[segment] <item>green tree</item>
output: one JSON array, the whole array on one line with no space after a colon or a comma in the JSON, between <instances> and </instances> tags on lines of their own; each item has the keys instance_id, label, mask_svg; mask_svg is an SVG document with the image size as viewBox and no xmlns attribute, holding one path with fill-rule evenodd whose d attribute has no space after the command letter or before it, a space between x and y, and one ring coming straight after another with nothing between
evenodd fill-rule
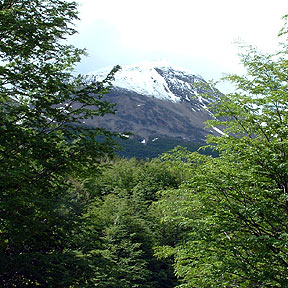
<instances>
[{"instance_id":1,"label":"green tree","mask_svg":"<svg viewBox=\"0 0 288 288\"><path fill-rule=\"evenodd\" d=\"M288 217L287 186L288 118L287 77L288 73L287 46L285 45L281 53L266 55L250 47L240 56L247 71L245 76L229 75L225 78L235 85L236 91L225 96L211 108L221 120L212 121L211 125L220 125L226 128L226 134L221 137L210 137L209 141L220 155L216 159L195 154L189 156L178 153L171 158L171 162L184 157L194 176L177 191L165 192L159 206L166 214L162 217L171 223L176 221L187 229L175 247L169 245L158 249L159 256L167 256L174 255L177 275L183 280L183 287L288 287L287 269L288 265L287 234ZM172 209L170 199L179 200L178 208ZM280 34L286 35L285 27Z\"/></svg>"},{"instance_id":2,"label":"green tree","mask_svg":"<svg viewBox=\"0 0 288 288\"><path fill-rule=\"evenodd\" d=\"M111 216L109 225L105 227L103 240L104 244L104 248L103 253L105 257L111 263L107 277L103 279L103 287L113 287L118 288L139 287L155 287L152 282L152 271L150 271L149 263L153 255L152 244L153 238L153 234L149 227L148 223L138 215L133 213L132 203L127 199L120 198L111 196L106 199L103 208L114 206L114 212Z\"/></svg>"},{"instance_id":3,"label":"green tree","mask_svg":"<svg viewBox=\"0 0 288 288\"><path fill-rule=\"evenodd\" d=\"M87 211L83 216L83 224L81 231L82 243L85 255L90 255L91 263L97 272L94 276L93 285L101 287L151 287L156 288L175 287L177 281L174 276L170 261L157 259L154 255L153 246L166 242L170 231L159 231L160 226L157 222L158 218L150 207L156 195L158 190L174 187L178 181L177 173L166 163L156 160L146 162L142 160L130 159L115 159L102 170L102 174L90 177L83 181L82 188L90 193L91 199Z\"/></svg>"},{"instance_id":4,"label":"green tree","mask_svg":"<svg viewBox=\"0 0 288 288\"><path fill-rule=\"evenodd\" d=\"M73 235L77 228L80 210L71 196L71 182L68 181L71 175L86 175L92 169L97 169L102 156L113 154L114 146L111 138L112 134L100 128L92 129L85 125L85 119L114 112L114 106L100 98L110 90L112 78L118 67L114 68L104 81L100 82L80 75L74 77L72 73L74 66L86 52L64 43L66 37L74 34L73 21L77 19L77 6L75 2L56 0L34 0L12 1L1 0L0 5L0 164L0 187L1 191L0 202L0 282L2 287L68 287L81 283L87 283L87 264L72 242ZM99 135L103 136L101 141L95 141Z\"/></svg>"}]
</instances>

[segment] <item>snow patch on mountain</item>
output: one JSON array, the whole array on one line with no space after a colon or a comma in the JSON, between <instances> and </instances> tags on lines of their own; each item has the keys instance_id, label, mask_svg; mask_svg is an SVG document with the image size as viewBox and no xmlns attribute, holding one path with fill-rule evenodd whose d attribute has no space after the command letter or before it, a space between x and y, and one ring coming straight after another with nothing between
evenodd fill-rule
<instances>
[{"instance_id":1,"label":"snow patch on mountain","mask_svg":"<svg viewBox=\"0 0 288 288\"><path fill-rule=\"evenodd\" d=\"M228 135L218 128L213 126L212 127L213 129L220 134L224 136L228 136Z\"/></svg>"},{"instance_id":2,"label":"snow patch on mountain","mask_svg":"<svg viewBox=\"0 0 288 288\"><path fill-rule=\"evenodd\" d=\"M169 65L166 61L162 62L144 62L134 65L124 65L121 70L116 73L114 82L113 83L114 87L122 88L144 95L174 102L180 102L181 98L179 92L183 92L187 90L197 96L198 92L193 85L194 82L205 82L200 76L196 76L187 71L183 72L183 69ZM99 80L104 79L106 75L113 69L110 67L104 69L93 71L88 74L97 76ZM193 79L193 83L187 83L187 78Z\"/></svg>"}]
</instances>

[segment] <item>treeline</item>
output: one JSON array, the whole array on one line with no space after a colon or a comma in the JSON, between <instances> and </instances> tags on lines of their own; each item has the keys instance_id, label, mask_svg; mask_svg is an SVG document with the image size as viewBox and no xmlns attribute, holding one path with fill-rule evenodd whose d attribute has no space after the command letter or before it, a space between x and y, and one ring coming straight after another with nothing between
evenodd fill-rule
<instances>
[{"instance_id":1,"label":"treeline","mask_svg":"<svg viewBox=\"0 0 288 288\"><path fill-rule=\"evenodd\" d=\"M208 148L204 150L198 149L205 144L203 143L199 143L195 141L189 141L181 139L172 138L166 137L160 137L155 141L150 140L145 145L141 143L140 139L135 138L131 137L130 139L115 139L119 145L119 149L116 152L117 155L124 158L131 158L135 157L136 158L145 160L147 159L151 160L151 159L159 157L164 153L178 146L186 147L190 152L198 151L203 154L217 156L217 153L212 149Z\"/></svg>"}]
</instances>

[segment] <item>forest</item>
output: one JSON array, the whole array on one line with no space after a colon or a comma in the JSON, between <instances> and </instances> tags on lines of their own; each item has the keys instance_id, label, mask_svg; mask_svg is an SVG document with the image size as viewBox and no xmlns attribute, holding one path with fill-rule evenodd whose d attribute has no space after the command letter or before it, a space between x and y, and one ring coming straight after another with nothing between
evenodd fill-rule
<instances>
[{"instance_id":1,"label":"forest","mask_svg":"<svg viewBox=\"0 0 288 288\"><path fill-rule=\"evenodd\" d=\"M127 159L114 155L118 147L114 139L122 136L100 128L94 129L81 125L86 119L116 112L115 106L102 99L111 89L114 75L121 68L116 65L103 81L73 73L75 66L87 52L65 43L65 39L76 33L74 23L78 18L78 3L62 0L0 0L0 254L0 287L98 287L102 288L243 287L288 287L288 103L287 16L283 17L283 27L279 34L282 49L274 54L265 54L250 46L242 47L240 59L246 70L246 75L226 75L223 80L233 83L236 91L222 96L209 107L217 117L206 125L223 127L225 135L207 138L207 145L193 153L182 147L177 147L152 160ZM215 153L211 156L201 152L211 148Z\"/></svg>"}]
</instances>

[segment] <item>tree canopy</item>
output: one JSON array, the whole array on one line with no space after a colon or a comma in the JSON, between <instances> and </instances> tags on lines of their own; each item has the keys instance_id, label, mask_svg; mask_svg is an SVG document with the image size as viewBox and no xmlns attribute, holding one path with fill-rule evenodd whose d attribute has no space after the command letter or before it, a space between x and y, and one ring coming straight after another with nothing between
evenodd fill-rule
<instances>
[{"instance_id":1,"label":"tree canopy","mask_svg":"<svg viewBox=\"0 0 288 288\"><path fill-rule=\"evenodd\" d=\"M75 65L86 52L65 43L65 38L76 33L73 27L74 21L78 19L76 3L71 1L51 0L39 0L7 1L0 1L0 176L0 201L0 281L2 287L32 287L36 286L55 287L67 287L81 280L83 270L79 268L77 273L70 267L85 264L72 246L72 237L77 225L77 211L71 197L69 177L83 175L98 167L100 159L103 155L112 155L114 148L112 134L100 128L92 129L85 125L85 119L115 112L114 106L101 98L109 91L114 74L119 67L114 68L104 81L99 82L94 78L88 78L80 75L74 76L72 72ZM102 135L102 141L95 141L98 135Z\"/></svg>"},{"instance_id":2,"label":"tree canopy","mask_svg":"<svg viewBox=\"0 0 288 288\"><path fill-rule=\"evenodd\" d=\"M182 238L175 247L167 246L158 249L158 255L163 257L175 255L175 270L179 278L183 280L181 287L286 287L288 283L287 267L288 263L287 236L288 215L287 188L288 118L287 77L288 73L287 44L280 53L268 55L248 46L241 56L241 60L247 71L247 75L228 75L225 79L231 81L235 87L235 92L225 95L210 108L217 113L218 119L212 120L210 125L224 127L226 135L219 137L209 137L209 142L219 154L218 159L180 151L165 156L167 160L179 165L179 159L186 159L186 165L190 165L192 176L179 190L165 191L158 207L164 211L164 219L172 224L176 222L189 232L182 234ZM179 203L175 209L171 210L171 198ZM285 26L280 34L286 35Z\"/></svg>"}]
</instances>

